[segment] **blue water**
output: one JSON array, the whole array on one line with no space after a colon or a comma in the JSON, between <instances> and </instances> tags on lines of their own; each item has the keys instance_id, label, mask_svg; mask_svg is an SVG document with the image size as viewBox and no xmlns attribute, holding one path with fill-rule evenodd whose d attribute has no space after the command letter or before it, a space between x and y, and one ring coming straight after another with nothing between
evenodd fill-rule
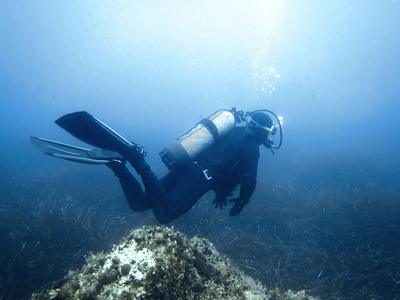
<instances>
[{"instance_id":1,"label":"blue water","mask_svg":"<svg viewBox=\"0 0 400 300\"><path fill-rule=\"evenodd\" d=\"M285 137L283 147L273 155L266 149L262 151L257 189L250 205L237 219L227 218L228 210L216 211L211 207L212 195L208 195L188 215L174 222L174 226L189 234L200 234L211 239L219 248L247 270L271 287L311 290L325 298L368 299L392 299L400 297L400 259L397 253L400 230L399 180L400 176L399 102L400 88L400 26L398 1L252 1L67 1L0 1L0 131L1 204L0 239L9 246L1 250L1 299L28 297L31 292L62 277L71 266L79 266L88 252L106 249L128 230L146 224L157 224L151 214L135 214L129 211L115 178L104 167L82 166L45 156L30 146L28 136L32 135L82 145L52 122L62 115L74 111L87 110L128 138L143 145L148 153L148 161L159 176L167 172L157 153L168 143L216 110L235 106L245 110L270 109L284 118Z\"/></svg>"}]
</instances>

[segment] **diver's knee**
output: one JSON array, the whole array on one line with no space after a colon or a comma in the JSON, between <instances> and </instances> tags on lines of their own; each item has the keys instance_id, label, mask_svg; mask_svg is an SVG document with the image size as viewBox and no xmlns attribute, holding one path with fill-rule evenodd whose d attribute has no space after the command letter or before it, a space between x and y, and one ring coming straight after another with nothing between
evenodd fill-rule
<instances>
[{"instance_id":1,"label":"diver's knee","mask_svg":"<svg viewBox=\"0 0 400 300\"><path fill-rule=\"evenodd\" d=\"M138 203L135 201L128 201L129 206L132 211L135 212L142 212L150 209L153 207L150 204L146 203Z\"/></svg>"},{"instance_id":2,"label":"diver's knee","mask_svg":"<svg viewBox=\"0 0 400 300\"><path fill-rule=\"evenodd\" d=\"M155 208L153 208L153 213L157 220L160 224L166 224L176 219L177 217L171 215L159 209Z\"/></svg>"}]
</instances>

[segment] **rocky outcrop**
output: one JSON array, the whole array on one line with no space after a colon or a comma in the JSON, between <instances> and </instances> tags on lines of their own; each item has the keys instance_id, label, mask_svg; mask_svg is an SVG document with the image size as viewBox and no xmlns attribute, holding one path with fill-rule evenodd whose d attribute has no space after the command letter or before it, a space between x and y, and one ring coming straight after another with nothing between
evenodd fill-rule
<instances>
[{"instance_id":1,"label":"rocky outcrop","mask_svg":"<svg viewBox=\"0 0 400 300\"><path fill-rule=\"evenodd\" d=\"M268 291L263 285L242 273L239 269L234 266L228 258L220 254L208 240L196 237L190 239L183 234L170 228L157 226L150 226L132 231L117 245L108 253L93 254L86 258L87 262L81 269L71 271L64 280L54 285L52 289L42 291L31 296L34 299L175 299L314 299L303 292L295 293L289 291L281 294L277 291Z\"/></svg>"}]
</instances>

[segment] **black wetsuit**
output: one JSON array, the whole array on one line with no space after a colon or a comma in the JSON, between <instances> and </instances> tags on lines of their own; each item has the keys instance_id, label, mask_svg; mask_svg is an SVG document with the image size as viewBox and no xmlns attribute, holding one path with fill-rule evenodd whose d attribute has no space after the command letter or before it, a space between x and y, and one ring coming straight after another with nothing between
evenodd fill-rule
<instances>
[{"instance_id":1,"label":"black wetsuit","mask_svg":"<svg viewBox=\"0 0 400 300\"><path fill-rule=\"evenodd\" d=\"M208 191L214 190L217 196L225 199L239 185L241 186L239 199L242 206L247 204L256 186L256 180L259 155L259 145L255 132L247 127L237 127L197 158L195 162L191 162L178 171L171 171L159 181L146 163L142 163L141 167L136 169L141 177L145 188L145 193L136 179L124 165L112 168L115 174L119 179L129 205L133 211L143 211L149 209L153 209L154 214L160 223L167 223L183 215Z\"/></svg>"}]
</instances>

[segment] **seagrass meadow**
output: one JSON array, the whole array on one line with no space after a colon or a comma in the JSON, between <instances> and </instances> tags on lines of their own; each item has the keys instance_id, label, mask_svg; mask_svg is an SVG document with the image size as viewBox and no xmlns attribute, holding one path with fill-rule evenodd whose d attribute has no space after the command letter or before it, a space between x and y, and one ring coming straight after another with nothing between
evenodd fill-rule
<instances>
[{"instance_id":1,"label":"seagrass meadow","mask_svg":"<svg viewBox=\"0 0 400 300\"><path fill-rule=\"evenodd\" d=\"M230 259L235 266L270 290L276 289L298 291L305 290L309 295L326 299L394 299L399 297L399 275L400 257L398 252L400 237L400 209L396 193L388 188L384 193L369 183L365 189L358 188L349 180L347 185L324 182L318 173L319 183L309 184L303 181L271 182L261 179L251 204L239 218L230 218L225 210L214 209L211 203L214 195L208 194L185 216L167 225L191 237L207 238L217 250ZM32 177L26 175L4 183L2 188L5 201L1 205L0 231L2 243L0 264L1 272L1 299L28 299L32 293L44 289L49 289L68 275L69 270L81 268L89 254L111 250L130 230L147 225L157 224L151 213L136 214L129 211L117 184L107 172L76 166Z\"/></svg>"}]
</instances>

